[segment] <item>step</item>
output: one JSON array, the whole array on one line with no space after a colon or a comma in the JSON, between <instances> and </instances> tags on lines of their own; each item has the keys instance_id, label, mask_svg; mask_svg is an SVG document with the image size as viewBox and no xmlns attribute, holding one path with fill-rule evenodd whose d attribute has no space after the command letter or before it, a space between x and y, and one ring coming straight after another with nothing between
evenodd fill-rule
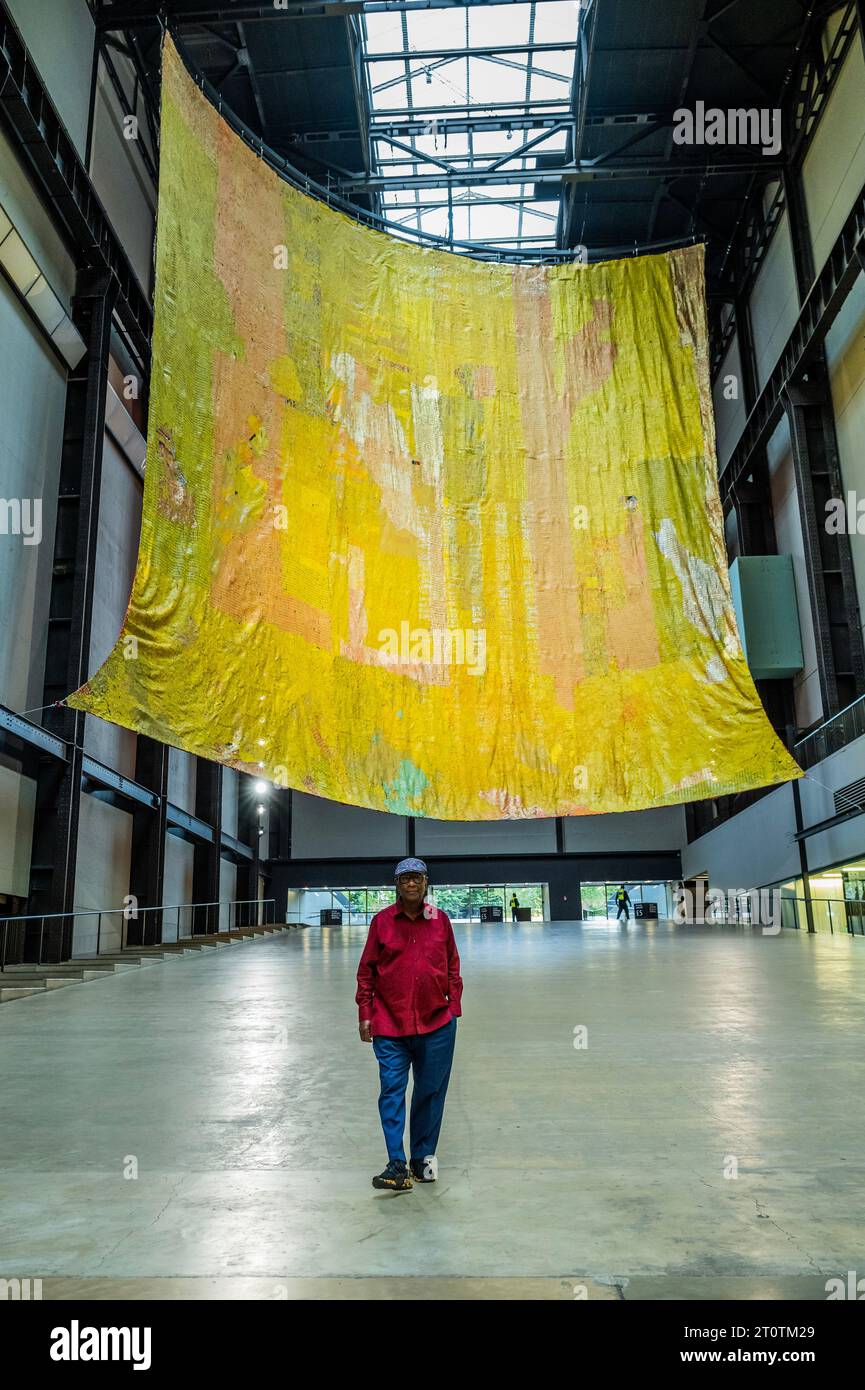
<instances>
[{"instance_id":1,"label":"step","mask_svg":"<svg viewBox=\"0 0 865 1390\"><path fill-rule=\"evenodd\" d=\"M34 970L30 972L17 973L10 979L10 983L14 988L22 985L33 987L44 987L50 989L60 988L83 982L79 977L71 976L58 976ZM0 975L0 984L3 984L8 977L7 972Z\"/></svg>"},{"instance_id":2,"label":"step","mask_svg":"<svg viewBox=\"0 0 865 1390\"><path fill-rule=\"evenodd\" d=\"M0 979L4 975L8 977L23 973L27 974L50 975L60 977L68 977L80 980L104 976L115 973L115 965L110 962L102 964L74 960L55 963L45 963L29 962L7 964L4 971L0 973Z\"/></svg>"},{"instance_id":3,"label":"step","mask_svg":"<svg viewBox=\"0 0 865 1390\"><path fill-rule=\"evenodd\" d=\"M8 1002L35 994L45 993L44 985L30 986L31 985L7 986L0 983L0 1003Z\"/></svg>"},{"instance_id":4,"label":"step","mask_svg":"<svg viewBox=\"0 0 865 1390\"><path fill-rule=\"evenodd\" d=\"M204 949L219 948L291 930L291 923L274 923L231 929L200 938L182 938L180 942L170 942L103 953L89 957L80 957L54 964L12 963L0 974L0 1003L7 1002L94 979L189 955Z\"/></svg>"}]
</instances>

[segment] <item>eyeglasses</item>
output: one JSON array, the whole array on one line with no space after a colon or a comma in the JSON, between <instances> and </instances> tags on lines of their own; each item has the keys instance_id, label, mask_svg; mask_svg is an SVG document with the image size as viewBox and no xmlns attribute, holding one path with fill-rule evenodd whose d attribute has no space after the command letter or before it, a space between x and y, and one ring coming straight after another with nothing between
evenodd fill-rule
<instances>
[{"instance_id":1,"label":"eyeglasses","mask_svg":"<svg viewBox=\"0 0 865 1390\"><path fill-rule=\"evenodd\" d=\"M405 874L401 874L397 880L397 884L406 884L411 882L422 883L425 875L417 873L407 873Z\"/></svg>"}]
</instances>

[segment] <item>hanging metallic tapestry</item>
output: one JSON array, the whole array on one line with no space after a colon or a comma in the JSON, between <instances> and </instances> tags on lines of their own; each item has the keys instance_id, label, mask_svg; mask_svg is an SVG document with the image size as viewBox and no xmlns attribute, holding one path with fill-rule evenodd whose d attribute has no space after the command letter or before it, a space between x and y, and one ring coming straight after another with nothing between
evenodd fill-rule
<instances>
[{"instance_id":1,"label":"hanging metallic tapestry","mask_svg":"<svg viewBox=\"0 0 865 1390\"><path fill-rule=\"evenodd\" d=\"M145 494L137 574L121 636L105 664L68 703L156 739L325 798L388 812L457 820L547 817L656 807L785 781L800 774L767 721L740 647L727 573L709 384L702 247L584 267L487 263L413 245L361 225L287 185L221 119L165 40L155 320Z\"/></svg>"}]
</instances>

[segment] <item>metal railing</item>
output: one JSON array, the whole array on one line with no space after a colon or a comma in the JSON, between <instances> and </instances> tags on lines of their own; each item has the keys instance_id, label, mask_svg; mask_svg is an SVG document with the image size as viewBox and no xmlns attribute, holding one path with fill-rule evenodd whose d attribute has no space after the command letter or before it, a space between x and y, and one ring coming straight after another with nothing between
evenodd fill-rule
<instances>
[{"instance_id":1,"label":"metal railing","mask_svg":"<svg viewBox=\"0 0 865 1390\"><path fill-rule=\"evenodd\" d=\"M171 945L228 930L275 924L275 899L230 900L173 905L97 910L78 910L68 913L15 915L0 919L0 973L10 964L8 946L13 930L20 930L19 956L15 963L58 964L60 956L43 961L46 924L54 924L56 936L68 931L79 920L96 919L95 951L88 953L98 957L102 950L104 922L119 935L119 941L112 941L111 950L122 950L150 945ZM35 931L27 929L39 922L38 947L34 961L26 960ZM165 935L165 914L175 914L175 933L174 937ZM220 927L223 909L227 909L228 927ZM190 930L181 932L182 913ZM130 942L130 928L137 939Z\"/></svg>"},{"instance_id":2,"label":"metal railing","mask_svg":"<svg viewBox=\"0 0 865 1390\"><path fill-rule=\"evenodd\" d=\"M858 899L836 899L811 897L813 925L817 933L841 934L865 936L865 901ZM781 926L808 931L805 897L796 896L781 898Z\"/></svg>"},{"instance_id":3,"label":"metal railing","mask_svg":"<svg viewBox=\"0 0 865 1390\"><path fill-rule=\"evenodd\" d=\"M859 738L865 736L865 696L862 696L808 734L794 745L793 754L800 767L806 769L815 765L831 754L841 750Z\"/></svg>"}]
</instances>

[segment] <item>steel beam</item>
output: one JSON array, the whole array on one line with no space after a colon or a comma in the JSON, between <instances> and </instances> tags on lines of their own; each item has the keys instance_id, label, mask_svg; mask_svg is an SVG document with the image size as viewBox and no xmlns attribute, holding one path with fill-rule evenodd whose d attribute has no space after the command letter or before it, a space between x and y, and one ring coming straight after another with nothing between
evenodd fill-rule
<instances>
[{"instance_id":1,"label":"steel beam","mask_svg":"<svg viewBox=\"0 0 865 1390\"><path fill-rule=\"evenodd\" d=\"M735 449L719 474L722 498L729 492L735 481L750 469L755 451L765 445L784 414L783 392L805 369L817 346L823 343L863 267L859 255L865 253L865 187L863 187L822 269L813 284L775 367L765 383L749 416Z\"/></svg>"},{"instance_id":2,"label":"steel beam","mask_svg":"<svg viewBox=\"0 0 865 1390\"><path fill-rule=\"evenodd\" d=\"M209 842L196 841L193 853L193 901L206 906L194 908L191 935L209 934L219 929L219 908L212 905L220 901L220 854L223 770L222 765L197 756L196 761L196 787L195 810L196 817L208 825L213 833Z\"/></svg>"},{"instance_id":3,"label":"steel beam","mask_svg":"<svg viewBox=\"0 0 865 1390\"><path fill-rule=\"evenodd\" d=\"M576 50L579 46L577 42L552 42L548 43L506 44L495 47L464 47L421 50L411 50L408 56L412 62L423 62L441 59L487 57L524 53L567 52ZM392 52L378 53L368 52L363 55L363 62L367 64L382 62L403 62L406 56L405 50Z\"/></svg>"},{"instance_id":4,"label":"steel beam","mask_svg":"<svg viewBox=\"0 0 865 1390\"><path fill-rule=\"evenodd\" d=\"M698 161L674 164L650 160L643 162L632 160L625 163L596 165L586 160L580 165L566 164L555 170L526 170L489 173L485 170L469 170L427 175L406 175L389 178L384 176L356 176L336 181L335 190L343 194L368 191L381 192L428 188L444 188L457 183L460 187L482 186L489 183L530 184L557 183L561 180L577 182L608 181L628 179L676 178L686 176L714 177L732 173L747 174L757 167L753 163L731 160L723 163Z\"/></svg>"},{"instance_id":5,"label":"steel beam","mask_svg":"<svg viewBox=\"0 0 865 1390\"><path fill-rule=\"evenodd\" d=\"M87 172L62 123L4 1L0 0L0 119L32 177L34 187L79 267L98 266L110 272L117 281L116 309L144 362L149 358L152 317L152 308L95 192Z\"/></svg>"},{"instance_id":6,"label":"steel beam","mask_svg":"<svg viewBox=\"0 0 865 1390\"><path fill-rule=\"evenodd\" d=\"M142 808L133 813L132 844L130 871L130 892L137 901L136 906L160 909L131 917L127 923L127 944L132 945L158 944L162 939L162 915L161 906L164 902L164 878L166 845L169 762L169 747L139 733L136 742L136 780L151 790L158 799L156 811Z\"/></svg>"},{"instance_id":7,"label":"steel beam","mask_svg":"<svg viewBox=\"0 0 865 1390\"><path fill-rule=\"evenodd\" d=\"M525 0L329 0L273 0L264 4L210 0L118 0L114 3L97 0L96 26L105 29L127 29L160 22L161 15L171 23L194 24L260 20L335 18L353 14L419 12L435 9L453 10L493 5L523 4ZM548 0L548 3L569 3L573 0Z\"/></svg>"},{"instance_id":8,"label":"steel beam","mask_svg":"<svg viewBox=\"0 0 865 1390\"><path fill-rule=\"evenodd\" d=\"M238 866L236 881L236 892L238 900L251 900L257 898L261 853L258 816L255 808L258 799L254 792L254 787L250 777L244 774L238 777L237 794L237 829L239 838L252 846L253 854L251 858Z\"/></svg>"},{"instance_id":9,"label":"steel beam","mask_svg":"<svg viewBox=\"0 0 865 1390\"><path fill-rule=\"evenodd\" d=\"M54 704L85 683L89 670L97 535L99 516L111 323L117 291L117 279L104 269L80 274L71 317L87 343L89 351L68 378L55 538L43 702L46 729L67 744L67 762L58 764L55 758L42 758L37 781L29 897L31 911L59 914L45 934L43 958L53 963L71 956L84 740L85 713Z\"/></svg>"},{"instance_id":10,"label":"steel beam","mask_svg":"<svg viewBox=\"0 0 865 1390\"><path fill-rule=\"evenodd\" d=\"M846 707L865 691L865 653L849 536L845 533L831 534L826 529L827 502L844 495L828 376L822 357L810 362L802 379L785 387L784 402L789 422L807 576L824 716L828 717Z\"/></svg>"}]
</instances>

